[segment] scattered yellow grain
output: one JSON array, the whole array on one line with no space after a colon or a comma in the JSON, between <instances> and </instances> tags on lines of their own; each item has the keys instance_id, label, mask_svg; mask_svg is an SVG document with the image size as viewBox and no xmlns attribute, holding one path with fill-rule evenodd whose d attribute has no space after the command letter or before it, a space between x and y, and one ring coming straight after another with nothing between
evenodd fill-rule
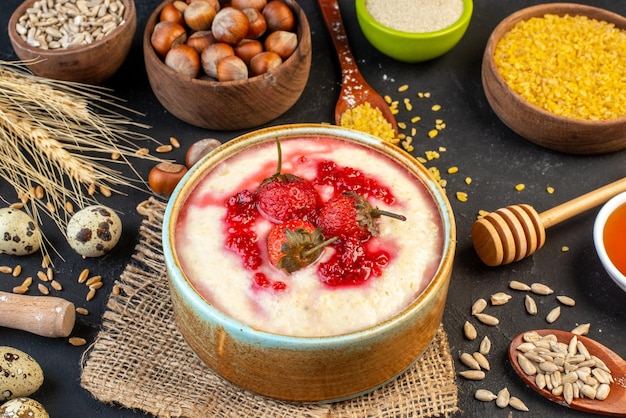
<instances>
[{"instance_id":1,"label":"scattered yellow grain","mask_svg":"<svg viewBox=\"0 0 626 418\"><path fill-rule=\"evenodd\" d=\"M406 129L407 126L406 123L402 122L398 122L398 124L397 122L398 128L402 129Z\"/></svg>"},{"instance_id":2,"label":"scattered yellow grain","mask_svg":"<svg viewBox=\"0 0 626 418\"><path fill-rule=\"evenodd\" d=\"M567 246L562 246L561 251L563 252L567 252L569 251L569 247Z\"/></svg>"},{"instance_id":3,"label":"scattered yellow grain","mask_svg":"<svg viewBox=\"0 0 626 418\"><path fill-rule=\"evenodd\" d=\"M552 194L553 194L555 190L554 189L553 187L549 186L546 189L547 193Z\"/></svg>"},{"instance_id":4,"label":"scattered yellow grain","mask_svg":"<svg viewBox=\"0 0 626 418\"><path fill-rule=\"evenodd\" d=\"M511 88L531 103L549 112L571 118L587 120L605 120L626 116L626 32L613 24L580 15L559 16L551 14L520 21L504 35L495 47L494 58L497 69Z\"/></svg>"},{"instance_id":5,"label":"scattered yellow grain","mask_svg":"<svg viewBox=\"0 0 626 418\"><path fill-rule=\"evenodd\" d=\"M13 209L19 209L17 210L23 209L24 205L22 202L11 203L13 204L9 205L9 207Z\"/></svg>"},{"instance_id":6,"label":"scattered yellow grain","mask_svg":"<svg viewBox=\"0 0 626 418\"><path fill-rule=\"evenodd\" d=\"M449 173L447 174L453 174L457 173L459 169L457 168L459 167L454 166L449 168L448 168L447 172Z\"/></svg>"},{"instance_id":7,"label":"scattered yellow grain","mask_svg":"<svg viewBox=\"0 0 626 418\"><path fill-rule=\"evenodd\" d=\"M45 195L43 187L40 185L38 185L35 189L35 197L38 199L42 199L44 196Z\"/></svg>"},{"instance_id":8,"label":"scattered yellow grain","mask_svg":"<svg viewBox=\"0 0 626 418\"><path fill-rule=\"evenodd\" d=\"M410 112L413 108L412 104L408 98L405 98L404 101L405 109Z\"/></svg>"},{"instance_id":9,"label":"scattered yellow grain","mask_svg":"<svg viewBox=\"0 0 626 418\"><path fill-rule=\"evenodd\" d=\"M409 85L407 84L405 84L401 86L396 90L399 92L404 92L408 90L409 89Z\"/></svg>"},{"instance_id":10,"label":"scattered yellow grain","mask_svg":"<svg viewBox=\"0 0 626 418\"><path fill-rule=\"evenodd\" d=\"M99 189L101 194L106 197L110 197L112 193L110 188L104 185L100 185Z\"/></svg>"},{"instance_id":11,"label":"scattered yellow grain","mask_svg":"<svg viewBox=\"0 0 626 418\"><path fill-rule=\"evenodd\" d=\"M40 293L44 295L48 295L50 292L48 288L42 283L38 283L37 287Z\"/></svg>"},{"instance_id":12,"label":"scattered yellow grain","mask_svg":"<svg viewBox=\"0 0 626 418\"><path fill-rule=\"evenodd\" d=\"M465 192L456 192L456 197L458 201L463 202L467 202L468 198L468 194Z\"/></svg>"},{"instance_id":13,"label":"scattered yellow grain","mask_svg":"<svg viewBox=\"0 0 626 418\"><path fill-rule=\"evenodd\" d=\"M84 283L87 281L89 274L89 269L86 269L86 268L82 270L78 277L78 283Z\"/></svg>"},{"instance_id":14,"label":"scattered yellow grain","mask_svg":"<svg viewBox=\"0 0 626 418\"><path fill-rule=\"evenodd\" d=\"M428 134L429 137L432 138L436 137L438 135L438 131L435 129L433 129L429 131Z\"/></svg>"},{"instance_id":15,"label":"scattered yellow grain","mask_svg":"<svg viewBox=\"0 0 626 418\"><path fill-rule=\"evenodd\" d=\"M121 153L117 151L114 151L111 155L111 159L115 161L119 160L121 157Z\"/></svg>"},{"instance_id":16,"label":"scattered yellow grain","mask_svg":"<svg viewBox=\"0 0 626 418\"><path fill-rule=\"evenodd\" d=\"M55 280L52 280L50 283L50 284L54 290L61 291L63 289L61 283Z\"/></svg>"},{"instance_id":17,"label":"scattered yellow grain","mask_svg":"<svg viewBox=\"0 0 626 418\"><path fill-rule=\"evenodd\" d=\"M441 179L441 177L439 169L435 167L429 167L428 170L431 174L435 180L439 182Z\"/></svg>"},{"instance_id":18,"label":"scattered yellow grain","mask_svg":"<svg viewBox=\"0 0 626 418\"><path fill-rule=\"evenodd\" d=\"M391 105L392 101L392 98L388 95L384 95L384 99L387 104L390 105Z\"/></svg>"},{"instance_id":19,"label":"scattered yellow grain","mask_svg":"<svg viewBox=\"0 0 626 418\"><path fill-rule=\"evenodd\" d=\"M47 274L42 271L38 271L37 273L37 277L42 281L44 282L48 282L49 280Z\"/></svg>"},{"instance_id":20,"label":"scattered yellow grain","mask_svg":"<svg viewBox=\"0 0 626 418\"><path fill-rule=\"evenodd\" d=\"M405 133L401 132L399 132L398 137L399 140L405 139L407 135Z\"/></svg>"},{"instance_id":21,"label":"scattered yellow grain","mask_svg":"<svg viewBox=\"0 0 626 418\"><path fill-rule=\"evenodd\" d=\"M466 176L464 180L467 185L470 185L472 182L472 178L468 176L467 178Z\"/></svg>"},{"instance_id":22,"label":"scattered yellow grain","mask_svg":"<svg viewBox=\"0 0 626 418\"><path fill-rule=\"evenodd\" d=\"M525 185L520 183L515 186L515 189L518 191L523 191L525 189Z\"/></svg>"},{"instance_id":23,"label":"scattered yellow grain","mask_svg":"<svg viewBox=\"0 0 626 418\"><path fill-rule=\"evenodd\" d=\"M28 287L22 286L17 286L12 289L13 293L18 294L24 294L29 290Z\"/></svg>"},{"instance_id":24,"label":"scattered yellow grain","mask_svg":"<svg viewBox=\"0 0 626 418\"><path fill-rule=\"evenodd\" d=\"M147 148L139 148L135 153L135 155L140 156L144 156L149 154L149 149Z\"/></svg>"},{"instance_id":25,"label":"scattered yellow grain","mask_svg":"<svg viewBox=\"0 0 626 418\"><path fill-rule=\"evenodd\" d=\"M423 157L418 156L417 158L416 156L417 161L423 164L427 163L429 161Z\"/></svg>"},{"instance_id":26,"label":"scattered yellow grain","mask_svg":"<svg viewBox=\"0 0 626 418\"><path fill-rule=\"evenodd\" d=\"M417 133L417 129L414 127L412 127L410 133L411 136L415 136Z\"/></svg>"},{"instance_id":27,"label":"scattered yellow grain","mask_svg":"<svg viewBox=\"0 0 626 418\"><path fill-rule=\"evenodd\" d=\"M180 148L180 143L176 137L170 137L170 139L169 140L171 145L175 148Z\"/></svg>"},{"instance_id":28,"label":"scattered yellow grain","mask_svg":"<svg viewBox=\"0 0 626 418\"><path fill-rule=\"evenodd\" d=\"M64 205L64 208L66 212L70 214L74 212L74 208L72 203L68 201L66 201Z\"/></svg>"},{"instance_id":29,"label":"scattered yellow grain","mask_svg":"<svg viewBox=\"0 0 626 418\"><path fill-rule=\"evenodd\" d=\"M102 277L99 275L95 276L93 276L87 280L85 284L90 287L91 286L94 284L98 283L102 283Z\"/></svg>"},{"instance_id":30,"label":"scattered yellow grain","mask_svg":"<svg viewBox=\"0 0 626 418\"><path fill-rule=\"evenodd\" d=\"M33 280L31 276L29 276L22 282L21 286L28 287L32 284Z\"/></svg>"},{"instance_id":31,"label":"scattered yellow grain","mask_svg":"<svg viewBox=\"0 0 626 418\"><path fill-rule=\"evenodd\" d=\"M47 253L42 259L41 267L44 268L48 268L51 262L50 256Z\"/></svg>"},{"instance_id":32,"label":"scattered yellow grain","mask_svg":"<svg viewBox=\"0 0 626 418\"><path fill-rule=\"evenodd\" d=\"M86 316L90 313L89 312L86 308L80 307L76 307L75 309L76 313L80 314L81 315Z\"/></svg>"},{"instance_id":33,"label":"scattered yellow grain","mask_svg":"<svg viewBox=\"0 0 626 418\"><path fill-rule=\"evenodd\" d=\"M398 139L391 124L385 119L380 109L373 107L367 102L347 110L341 115L340 122L340 126L368 133L390 143L398 143Z\"/></svg>"},{"instance_id":34,"label":"scattered yellow grain","mask_svg":"<svg viewBox=\"0 0 626 418\"><path fill-rule=\"evenodd\" d=\"M441 110L441 105L437 104L436 104L431 107L432 112L433 111L436 112L440 110Z\"/></svg>"},{"instance_id":35,"label":"scattered yellow grain","mask_svg":"<svg viewBox=\"0 0 626 418\"><path fill-rule=\"evenodd\" d=\"M12 273L13 277L18 277L21 273L22 269L21 265L16 265L13 269Z\"/></svg>"},{"instance_id":36,"label":"scattered yellow grain","mask_svg":"<svg viewBox=\"0 0 626 418\"><path fill-rule=\"evenodd\" d=\"M485 210L479 210L478 214L477 219L481 219L482 218L489 214L489 212Z\"/></svg>"},{"instance_id":37,"label":"scattered yellow grain","mask_svg":"<svg viewBox=\"0 0 626 418\"><path fill-rule=\"evenodd\" d=\"M447 148L443 146L441 146L438 148L439 152L446 152L447 150Z\"/></svg>"},{"instance_id":38,"label":"scattered yellow grain","mask_svg":"<svg viewBox=\"0 0 626 418\"><path fill-rule=\"evenodd\" d=\"M86 340L84 338L76 337L70 337L68 340L69 343L74 346L83 346L86 344Z\"/></svg>"},{"instance_id":39,"label":"scattered yellow grain","mask_svg":"<svg viewBox=\"0 0 626 418\"><path fill-rule=\"evenodd\" d=\"M413 124L418 122L422 119L421 118L420 116L413 116L415 117L411 118L411 123L413 123Z\"/></svg>"},{"instance_id":40,"label":"scattered yellow grain","mask_svg":"<svg viewBox=\"0 0 626 418\"><path fill-rule=\"evenodd\" d=\"M440 158L440 156L439 152L435 151L427 151L426 150L425 155L428 161L432 161L431 160Z\"/></svg>"}]
</instances>

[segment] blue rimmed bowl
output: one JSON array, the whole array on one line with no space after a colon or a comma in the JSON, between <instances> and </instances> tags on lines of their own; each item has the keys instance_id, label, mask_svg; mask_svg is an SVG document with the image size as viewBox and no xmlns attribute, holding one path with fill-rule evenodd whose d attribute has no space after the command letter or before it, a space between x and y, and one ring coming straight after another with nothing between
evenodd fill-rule
<instances>
[{"instance_id":1,"label":"blue rimmed bowl","mask_svg":"<svg viewBox=\"0 0 626 418\"><path fill-rule=\"evenodd\" d=\"M456 242L456 228L450 204L437 182L417 160L396 146L363 133L330 125L312 124L298 124L266 128L240 136L222 145L193 166L179 184L169 200L163 222L163 246L174 312L178 328L190 346L209 368L224 378L247 390L272 398L295 402L329 402L343 400L366 393L392 380L408 368L421 356L435 336L443 315L452 268ZM434 264L436 270L422 292L397 314L377 324L352 332L329 336L305 337L278 334L257 329L229 316L201 295L186 273L177 244L178 227L187 201L196 187L216 166L254 146L275 142L278 136L283 144L291 138L320 137L357 144L391 159L423 185L441 231L441 246ZM210 274L224 274L219 265Z\"/></svg>"}]
</instances>

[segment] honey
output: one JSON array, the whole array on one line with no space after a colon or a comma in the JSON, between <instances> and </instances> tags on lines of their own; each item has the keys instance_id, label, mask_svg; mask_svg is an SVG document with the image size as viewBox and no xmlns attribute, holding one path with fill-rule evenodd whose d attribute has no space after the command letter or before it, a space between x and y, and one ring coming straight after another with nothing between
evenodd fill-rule
<instances>
[{"instance_id":1,"label":"honey","mask_svg":"<svg viewBox=\"0 0 626 418\"><path fill-rule=\"evenodd\" d=\"M622 274L626 275L626 204L623 204L615 209L609 216L606 222L603 233L603 239L606 251L609 258L615 266Z\"/></svg>"}]
</instances>

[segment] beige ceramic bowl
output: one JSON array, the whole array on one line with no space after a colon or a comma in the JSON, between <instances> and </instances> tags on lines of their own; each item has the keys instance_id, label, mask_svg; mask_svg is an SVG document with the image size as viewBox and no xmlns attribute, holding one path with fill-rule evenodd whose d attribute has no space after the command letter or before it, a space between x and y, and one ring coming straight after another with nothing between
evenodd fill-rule
<instances>
[{"instance_id":1,"label":"beige ceramic bowl","mask_svg":"<svg viewBox=\"0 0 626 418\"><path fill-rule=\"evenodd\" d=\"M626 30L626 18L606 10L586 5L570 3L549 3L526 8L514 13L506 18L495 28L487 42L482 64L482 81L487 100L498 117L517 134L538 145L561 152L576 154L595 154L611 152L626 148L626 116L603 121L581 120L560 116L542 109L530 103L519 94L513 91L499 73L494 62L494 50L499 40L517 23L533 17L540 17L546 14L561 16L568 14L574 16L580 15L615 24L616 27Z\"/></svg>"},{"instance_id":2,"label":"beige ceramic bowl","mask_svg":"<svg viewBox=\"0 0 626 418\"><path fill-rule=\"evenodd\" d=\"M271 127L241 136L223 145L194 166L178 186L168 203L164 220L163 243L175 316L179 329L191 347L206 364L218 374L241 387L262 395L287 401L308 402L327 402L349 398L372 390L393 379L413 364L426 349L434 337L443 315L452 268L456 238L455 224L450 205L442 190L424 167L411 156L395 146L363 133L328 125L312 125L305 124ZM329 137L362 145L386 156L403 166L425 186L440 217L443 228L443 245L440 261L434 276L423 292L401 312L383 322L360 331L325 337L295 337L260 331L227 316L206 301L190 283L181 266L175 243L179 215L187 197L198 182L220 162L257 144L274 142L278 136L283 141L304 136Z\"/></svg>"},{"instance_id":3,"label":"beige ceramic bowl","mask_svg":"<svg viewBox=\"0 0 626 418\"><path fill-rule=\"evenodd\" d=\"M15 10L10 19L8 27L8 31L11 43L18 57L28 63L28 67L34 74L44 77L66 81L71 81L98 84L103 82L112 76L123 63L129 52L136 29L136 12L134 0L119 0L124 6L123 23L102 39L91 44L59 49L45 49L29 45L17 32L16 27L20 18L37 0L26 0Z\"/></svg>"},{"instance_id":4,"label":"beige ceramic bowl","mask_svg":"<svg viewBox=\"0 0 626 418\"><path fill-rule=\"evenodd\" d=\"M284 62L279 66L262 75L239 81L220 82L201 79L193 79L178 73L166 66L156 53L150 42L151 35L158 20L161 9L172 0L166 0L157 7L146 24L143 41L144 57L148 77L153 91L158 100L171 114L188 123L200 127L216 130L230 130L245 129L259 126L276 118L291 108L302 94L308 80L312 56L310 28L306 16L295 0L281 0L291 7L296 19L298 42L297 50Z\"/></svg>"}]
</instances>

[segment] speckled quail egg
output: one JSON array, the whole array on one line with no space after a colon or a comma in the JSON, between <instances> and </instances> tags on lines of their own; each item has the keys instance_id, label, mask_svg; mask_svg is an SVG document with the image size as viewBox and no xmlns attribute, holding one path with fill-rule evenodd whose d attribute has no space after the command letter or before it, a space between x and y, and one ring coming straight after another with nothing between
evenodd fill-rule
<instances>
[{"instance_id":1,"label":"speckled quail egg","mask_svg":"<svg viewBox=\"0 0 626 418\"><path fill-rule=\"evenodd\" d=\"M41 242L41 232L35 221L28 214L21 210L12 208L0 208L0 253L19 255L27 255L39 250Z\"/></svg>"},{"instance_id":2,"label":"speckled quail egg","mask_svg":"<svg viewBox=\"0 0 626 418\"><path fill-rule=\"evenodd\" d=\"M8 401L0 406L0 418L49 418L49 415L41 403L33 399L25 397L21 397Z\"/></svg>"},{"instance_id":3,"label":"speckled quail egg","mask_svg":"<svg viewBox=\"0 0 626 418\"><path fill-rule=\"evenodd\" d=\"M66 234L69 245L79 254L85 257L98 257L107 253L113 249L119 240L122 230L122 223L119 217L112 209L102 205L93 205L84 208L74 214L68 222Z\"/></svg>"},{"instance_id":4,"label":"speckled quail egg","mask_svg":"<svg viewBox=\"0 0 626 418\"><path fill-rule=\"evenodd\" d=\"M36 360L26 353L18 349L6 346L0 346L0 402L20 397L25 397L34 393L40 388L43 383L44 377L42 369Z\"/></svg>"}]
</instances>

